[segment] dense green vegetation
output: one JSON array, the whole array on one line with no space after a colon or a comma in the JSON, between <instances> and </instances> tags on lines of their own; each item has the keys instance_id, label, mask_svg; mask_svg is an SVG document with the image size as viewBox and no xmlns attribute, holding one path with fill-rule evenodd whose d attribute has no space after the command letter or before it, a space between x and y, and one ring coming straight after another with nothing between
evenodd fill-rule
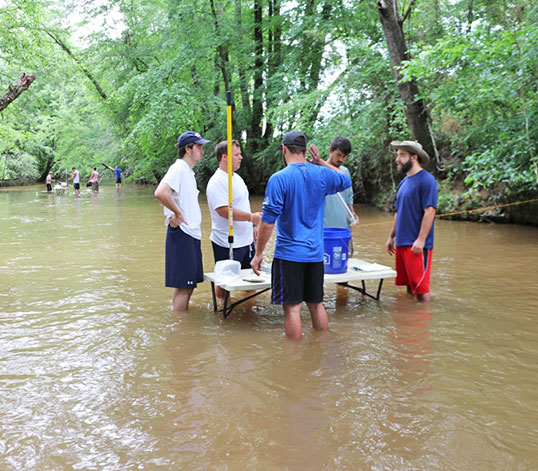
<instances>
[{"instance_id":1,"label":"dense green vegetation","mask_svg":"<svg viewBox=\"0 0 538 471\"><path fill-rule=\"evenodd\" d=\"M234 97L234 136L242 140L246 158L241 172L253 191L262 192L268 176L282 164L276 149L280 133L298 127L324 150L335 135L348 135L355 148L349 162L358 201L384 204L398 183L389 144L392 139L417 138L435 156L431 167L444 188L439 211L535 197L538 179L538 101L537 94L538 6L532 0L361 0L228 0L124 0L94 1L0 0L0 90L6 90L24 74L37 76L32 84L1 109L0 120L0 180L5 184L20 184L42 179L50 169L58 175L75 165L86 175L97 164L121 165L131 181L157 181L173 160L177 135L188 128L198 130L215 143L226 137L225 90L231 90ZM199 164L197 174L203 187L217 163L210 157Z\"/></svg>"}]
</instances>

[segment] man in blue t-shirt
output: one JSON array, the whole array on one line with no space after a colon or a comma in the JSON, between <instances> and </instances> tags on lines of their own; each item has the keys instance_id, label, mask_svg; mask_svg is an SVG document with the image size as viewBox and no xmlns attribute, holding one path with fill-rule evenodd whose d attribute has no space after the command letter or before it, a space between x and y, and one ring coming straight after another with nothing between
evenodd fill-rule
<instances>
[{"instance_id":1,"label":"man in blue t-shirt","mask_svg":"<svg viewBox=\"0 0 538 471\"><path fill-rule=\"evenodd\" d=\"M434 233L433 228L438 196L437 184L433 176L420 166L429 162L429 155L423 149L420 143L413 141L394 141L390 144L398 150L396 160L398 171L406 175L399 185L395 204L396 212L386 245L387 250L390 255L395 254L395 262L397 274L395 284L401 286L407 286L408 293L416 295L418 301L432 301L429 285Z\"/></svg>"},{"instance_id":2,"label":"man in blue t-shirt","mask_svg":"<svg viewBox=\"0 0 538 471\"><path fill-rule=\"evenodd\" d=\"M122 170L120 169L118 165L116 165L114 170L115 176L115 185L116 189L120 189L122 185Z\"/></svg>"},{"instance_id":3,"label":"man in blue t-shirt","mask_svg":"<svg viewBox=\"0 0 538 471\"><path fill-rule=\"evenodd\" d=\"M288 338L297 339L301 337L302 328L300 315L302 302L305 301L310 312L314 329L319 330L328 330L327 313L323 304L323 217L325 196L343 190L351 185L351 179L339 170L321 159L315 146L311 146L310 151L312 162L306 160L307 139L305 135L298 131L291 131L283 135L281 149L285 168L272 175L267 184L255 255L251 263L254 272L259 274L264 250L273 230L273 226L277 222L277 235L272 268L272 304L282 304L285 317L285 333Z\"/></svg>"}]
</instances>

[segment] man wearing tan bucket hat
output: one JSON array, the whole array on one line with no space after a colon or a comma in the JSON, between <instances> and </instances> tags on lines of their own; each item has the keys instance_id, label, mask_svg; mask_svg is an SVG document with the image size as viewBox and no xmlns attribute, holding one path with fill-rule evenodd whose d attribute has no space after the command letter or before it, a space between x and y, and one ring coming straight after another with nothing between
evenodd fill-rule
<instances>
[{"instance_id":1,"label":"man wearing tan bucket hat","mask_svg":"<svg viewBox=\"0 0 538 471\"><path fill-rule=\"evenodd\" d=\"M415 141L394 141L390 144L397 149L396 163L399 172L406 175L399 185L395 205L396 211L390 233L386 243L387 252L391 255L395 254L395 263L397 275L395 284L401 286L407 286L408 293L416 295L418 301L431 301L429 284L434 235L434 219L437 205L438 193L436 181L433 176L421 167L429 162L429 156L419 143Z\"/></svg>"}]
</instances>

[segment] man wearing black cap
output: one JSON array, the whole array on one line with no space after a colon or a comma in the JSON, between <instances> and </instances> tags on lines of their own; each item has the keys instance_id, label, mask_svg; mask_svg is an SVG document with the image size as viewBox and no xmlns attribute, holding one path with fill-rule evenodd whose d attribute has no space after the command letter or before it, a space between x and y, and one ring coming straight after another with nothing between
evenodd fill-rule
<instances>
[{"instance_id":1,"label":"man wearing black cap","mask_svg":"<svg viewBox=\"0 0 538 471\"><path fill-rule=\"evenodd\" d=\"M299 339L302 333L301 319L300 315L302 302L306 302L311 315L313 327L317 330L328 330L327 313L323 304L323 217L325 196L343 190L351 185L351 179L339 170L319 158L319 152L312 146L312 164L306 160L306 136L297 130L284 134L280 148L286 167L271 176L267 185L255 254L251 264L255 273L259 274L264 250L272 232L274 224L278 221L276 242L272 270L272 304L282 304L285 317L285 333L288 338Z\"/></svg>"},{"instance_id":2,"label":"man wearing black cap","mask_svg":"<svg viewBox=\"0 0 538 471\"><path fill-rule=\"evenodd\" d=\"M178 149L178 159L169 169L155 191L155 197L164 205L165 223L167 227L165 262L165 286L173 288L172 302L174 311L186 311L194 288L203 280L202 256L200 243L201 239L201 212L198 200L198 191L194 173L192 169L201 159L204 153L203 145L210 142L204 139L197 133L193 131L187 131L179 136L177 145Z\"/></svg>"},{"instance_id":3,"label":"man wearing black cap","mask_svg":"<svg viewBox=\"0 0 538 471\"><path fill-rule=\"evenodd\" d=\"M386 243L387 252L391 255L395 254L395 263L397 274L395 284L401 286L407 286L408 293L416 295L418 301L432 301L429 286L434 234L433 225L437 204L438 194L437 185L434 177L420 166L429 162L429 156L423 149L420 143L413 141L394 141L390 144L398 150L396 160L398 171L407 176L399 184L395 205L396 211L390 233Z\"/></svg>"}]
</instances>

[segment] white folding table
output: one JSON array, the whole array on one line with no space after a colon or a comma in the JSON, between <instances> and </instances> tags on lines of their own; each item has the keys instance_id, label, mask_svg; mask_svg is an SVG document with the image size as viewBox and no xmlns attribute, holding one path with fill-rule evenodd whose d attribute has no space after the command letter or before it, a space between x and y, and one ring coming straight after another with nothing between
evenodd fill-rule
<instances>
[{"instance_id":1,"label":"white folding table","mask_svg":"<svg viewBox=\"0 0 538 471\"><path fill-rule=\"evenodd\" d=\"M348 260L348 267L347 272L340 274L324 274L324 284L333 283L356 290L373 299L379 300L384 278L396 278L396 272L387 266L352 258ZM219 286L226 292L222 309L218 309L215 288L215 277L213 272L204 274L204 279L211 283L214 312L222 312L225 319L234 308L234 307L254 297L267 291L271 288L271 274L263 271L258 277L251 269L241 270L240 276ZM230 294L237 291L256 291L235 302L230 303ZM367 291L365 281L368 280L379 280L376 294L372 295ZM349 283L361 281L361 286L356 286Z\"/></svg>"}]
</instances>

